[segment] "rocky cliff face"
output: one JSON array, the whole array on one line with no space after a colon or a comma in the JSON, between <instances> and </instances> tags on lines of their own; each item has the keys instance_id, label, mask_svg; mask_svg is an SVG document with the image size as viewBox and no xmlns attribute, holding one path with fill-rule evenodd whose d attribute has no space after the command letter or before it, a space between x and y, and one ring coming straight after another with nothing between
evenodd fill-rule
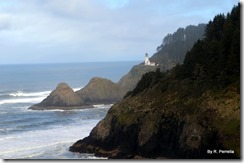
<instances>
[{"instance_id":1,"label":"rocky cliff face","mask_svg":"<svg viewBox=\"0 0 244 163\"><path fill-rule=\"evenodd\" d=\"M175 91L170 91L162 92L156 85L154 87L143 91L134 96L130 96L126 98L112 107L104 119L98 123L96 127L91 131L90 135L82 140L77 141L74 145L70 147L70 151L85 153L95 153L96 156L102 156L112 158L203 158L238 158L240 150L240 134L240 109L239 101L240 99L239 91L235 86L231 86L221 91L208 91L198 98L184 97ZM231 150L235 153L215 154L208 154L207 150L215 150ZM223 101L228 101L228 103L223 104Z\"/></svg>"},{"instance_id":2,"label":"rocky cliff face","mask_svg":"<svg viewBox=\"0 0 244 163\"><path fill-rule=\"evenodd\" d=\"M62 83L58 84L55 90L51 92L49 96L42 101L41 103L31 106L29 109L37 110L54 109L69 109L77 107L81 107L85 105L84 100L79 96L65 83Z\"/></svg>"},{"instance_id":3,"label":"rocky cliff face","mask_svg":"<svg viewBox=\"0 0 244 163\"><path fill-rule=\"evenodd\" d=\"M90 81L84 88L76 92L87 104L99 104L114 103L122 99L125 94L126 93L124 89L120 87L116 84L114 83L110 80L103 78L93 77Z\"/></svg>"},{"instance_id":4,"label":"rocky cliff face","mask_svg":"<svg viewBox=\"0 0 244 163\"><path fill-rule=\"evenodd\" d=\"M119 80L119 82L117 83L119 86L127 91L129 91L133 90L136 86L136 85L141 78L143 74L144 74L151 71L154 71L159 67L155 66L145 66L144 64L141 64L133 66L129 72Z\"/></svg>"}]
</instances>

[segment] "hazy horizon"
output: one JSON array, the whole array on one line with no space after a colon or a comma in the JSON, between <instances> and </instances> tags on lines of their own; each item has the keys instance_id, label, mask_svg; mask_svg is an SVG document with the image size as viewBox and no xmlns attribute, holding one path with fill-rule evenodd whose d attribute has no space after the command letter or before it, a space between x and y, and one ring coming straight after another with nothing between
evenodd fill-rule
<instances>
[{"instance_id":1,"label":"hazy horizon","mask_svg":"<svg viewBox=\"0 0 244 163\"><path fill-rule=\"evenodd\" d=\"M49 64L80 64L85 63L83 64L96 63L121 63L126 62L124 63L133 62L138 62L139 65L140 63L144 62L144 58L141 59L143 60L131 60L125 61L127 60L115 61L92 61L82 62L76 61L78 62L73 61L69 62L45 62L29 63L0 63L0 67L2 65L40 65L44 64L42 65Z\"/></svg>"},{"instance_id":2,"label":"hazy horizon","mask_svg":"<svg viewBox=\"0 0 244 163\"><path fill-rule=\"evenodd\" d=\"M118 1L108 0L71 0L67 1L57 0L41 0L25 0L21 1L15 0L0 0L0 45L1 49L0 64L17 64L62 63L83 62L130 61L139 60L143 61L146 52L151 56L156 52L156 48L161 44L164 37L169 33L173 33L180 27L184 28L189 25L197 25L203 23L207 23L211 20L218 14L225 14L231 11L232 7L238 4L239 0L224 0L219 3L219 1L206 0L198 1L193 0L177 1L170 1L162 0L158 1L138 0L122 0Z\"/></svg>"}]
</instances>

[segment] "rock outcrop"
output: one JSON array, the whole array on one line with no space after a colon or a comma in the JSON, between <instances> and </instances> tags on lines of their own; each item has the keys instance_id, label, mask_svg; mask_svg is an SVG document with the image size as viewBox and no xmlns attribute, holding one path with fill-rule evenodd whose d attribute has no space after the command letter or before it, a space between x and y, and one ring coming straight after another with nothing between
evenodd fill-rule
<instances>
[{"instance_id":1,"label":"rock outcrop","mask_svg":"<svg viewBox=\"0 0 244 163\"><path fill-rule=\"evenodd\" d=\"M36 110L40 110L57 109L61 109L65 110L68 109L81 108L85 106L86 106L84 100L78 95L74 92L72 88L71 88L65 83L62 83L58 84L55 90L51 92L49 96L42 101L41 103L31 106L29 109Z\"/></svg>"},{"instance_id":2,"label":"rock outcrop","mask_svg":"<svg viewBox=\"0 0 244 163\"><path fill-rule=\"evenodd\" d=\"M110 80L103 78L93 77L90 81L85 87L80 90L76 92L85 102L87 104L109 104L117 102L122 99L126 92L125 91L125 90Z\"/></svg>"},{"instance_id":3,"label":"rock outcrop","mask_svg":"<svg viewBox=\"0 0 244 163\"><path fill-rule=\"evenodd\" d=\"M122 88L115 83L114 83L110 80L103 78L93 77L90 81L85 87L78 91L74 92L66 83L59 83L55 90L51 92L49 96L42 101L41 103L33 105L28 109L37 110L47 110L60 109L64 110L71 109L80 109L90 107L92 108L94 104L112 104L117 102L122 99L126 92L125 89Z\"/></svg>"},{"instance_id":4,"label":"rock outcrop","mask_svg":"<svg viewBox=\"0 0 244 163\"><path fill-rule=\"evenodd\" d=\"M154 71L159 67L155 66L145 66L144 64L141 64L133 66L129 72L119 80L119 82L117 83L119 86L127 91L129 91L133 90L136 86L136 85L141 78L143 74L144 74L151 71Z\"/></svg>"}]
</instances>

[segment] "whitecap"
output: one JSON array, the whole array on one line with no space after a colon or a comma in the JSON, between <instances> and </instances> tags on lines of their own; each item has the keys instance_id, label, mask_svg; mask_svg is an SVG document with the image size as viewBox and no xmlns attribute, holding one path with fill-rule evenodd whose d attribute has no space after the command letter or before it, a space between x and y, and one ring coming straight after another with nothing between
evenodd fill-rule
<instances>
[{"instance_id":1,"label":"whitecap","mask_svg":"<svg viewBox=\"0 0 244 163\"><path fill-rule=\"evenodd\" d=\"M7 137L0 136L1 141L0 152L0 158L5 159L28 158L42 158L47 156L40 154L41 151L45 151L53 150L54 152L60 148L65 144L69 147L78 140L83 138L88 135L92 128L98 123L99 119L95 120L83 120L79 122L73 124L65 125L54 125L50 128L42 130L40 128L39 130L23 132L11 134ZM52 158L55 156L51 156L48 158ZM69 149L64 149L67 150Z\"/></svg>"},{"instance_id":2,"label":"whitecap","mask_svg":"<svg viewBox=\"0 0 244 163\"><path fill-rule=\"evenodd\" d=\"M111 108L109 107L113 106L113 104L96 104L98 105L93 105L93 107L98 108Z\"/></svg>"},{"instance_id":3,"label":"whitecap","mask_svg":"<svg viewBox=\"0 0 244 163\"><path fill-rule=\"evenodd\" d=\"M73 88L74 93L75 92L78 91L84 87L80 87L82 88Z\"/></svg>"},{"instance_id":4,"label":"whitecap","mask_svg":"<svg viewBox=\"0 0 244 163\"><path fill-rule=\"evenodd\" d=\"M50 91L35 92L29 92L17 91L13 93L8 94L11 96L16 97L26 97L41 96L46 96L50 94L52 92Z\"/></svg>"},{"instance_id":5,"label":"whitecap","mask_svg":"<svg viewBox=\"0 0 244 163\"><path fill-rule=\"evenodd\" d=\"M42 101L45 97L35 97L33 98L24 98L10 99L0 100L0 105L5 104L9 104L24 103L38 103Z\"/></svg>"}]
</instances>

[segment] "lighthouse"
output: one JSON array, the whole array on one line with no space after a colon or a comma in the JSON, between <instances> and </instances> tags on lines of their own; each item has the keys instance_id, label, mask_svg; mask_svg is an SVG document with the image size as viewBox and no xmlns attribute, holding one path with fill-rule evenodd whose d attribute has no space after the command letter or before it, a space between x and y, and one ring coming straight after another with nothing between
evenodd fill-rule
<instances>
[{"instance_id":1,"label":"lighthouse","mask_svg":"<svg viewBox=\"0 0 244 163\"><path fill-rule=\"evenodd\" d=\"M145 56L145 63L144 61L145 66L155 66L155 63L154 62L150 62L148 55L148 53L146 53Z\"/></svg>"},{"instance_id":2,"label":"lighthouse","mask_svg":"<svg viewBox=\"0 0 244 163\"><path fill-rule=\"evenodd\" d=\"M146 52L145 57L145 65L150 65L150 61L148 57L148 54Z\"/></svg>"}]
</instances>

